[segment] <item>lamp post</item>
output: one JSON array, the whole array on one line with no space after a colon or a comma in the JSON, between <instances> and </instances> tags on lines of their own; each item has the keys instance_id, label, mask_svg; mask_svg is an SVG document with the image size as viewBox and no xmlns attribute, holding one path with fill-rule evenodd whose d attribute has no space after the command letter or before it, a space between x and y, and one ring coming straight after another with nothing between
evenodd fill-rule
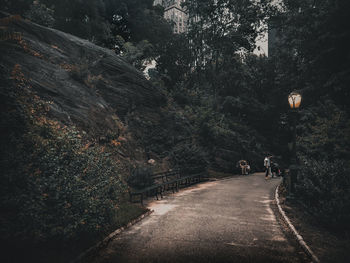
<instances>
[{"instance_id":1,"label":"lamp post","mask_svg":"<svg viewBox=\"0 0 350 263\"><path fill-rule=\"evenodd\" d=\"M288 99L289 104L292 111L293 129L293 135L292 154L292 158L290 168L289 167L290 172L290 176L289 193L289 197L291 198L295 192L295 185L297 181L298 169L297 163L296 146L296 118L297 110L300 106L302 97L299 93L295 92L293 92L289 94Z\"/></svg>"}]
</instances>

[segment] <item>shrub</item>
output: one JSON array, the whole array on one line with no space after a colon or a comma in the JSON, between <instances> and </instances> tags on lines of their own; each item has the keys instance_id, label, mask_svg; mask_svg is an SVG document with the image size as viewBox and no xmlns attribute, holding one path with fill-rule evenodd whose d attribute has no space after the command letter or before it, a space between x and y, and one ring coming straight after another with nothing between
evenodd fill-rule
<instances>
[{"instance_id":1,"label":"shrub","mask_svg":"<svg viewBox=\"0 0 350 263\"><path fill-rule=\"evenodd\" d=\"M347 225L350 219L350 179L349 174L350 170L347 166L345 161L340 160L332 161L321 160L321 161L303 158L303 168L300 172L300 176L296 187L297 195L307 207L310 212L318 217L321 222L328 225L335 226L338 224Z\"/></svg>"},{"instance_id":2,"label":"shrub","mask_svg":"<svg viewBox=\"0 0 350 263\"><path fill-rule=\"evenodd\" d=\"M2 211L9 211L12 218L6 225L7 231L1 236L10 238L13 234L25 238L29 238L35 241L43 241L52 239L59 240L67 240L74 239L82 235L94 236L100 233L102 227L107 228L111 225L113 216L117 209L126 188L125 184L119 179L117 167L113 160L101 153L101 148L95 147L85 149L77 131L68 129L64 131L54 129L51 125L58 125L52 121L41 126L34 126L34 130L23 136L23 141L19 146L18 151L23 153L10 162L17 167L4 174L1 189L4 195L1 204ZM5 231L2 227L1 232Z\"/></svg>"},{"instance_id":3,"label":"shrub","mask_svg":"<svg viewBox=\"0 0 350 263\"><path fill-rule=\"evenodd\" d=\"M169 154L173 163L173 165L184 169L191 167L201 167L205 168L207 165L207 158L206 154L204 150L198 146L194 144L177 144L172 150Z\"/></svg>"},{"instance_id":4,"label":"shrub","mask_svg":"<svg viewBox=\"0 0 350 263\"><path fill-rule=\"evenodd\" d=\"M27 87L19 66L13 71L13 77L16 81L16 87L9 80L1 90L1 98L4 109L1 114L1 158L0 210L2 215L0 228L1 240L6 242L15 239L16 241L27 240L31 243L36 243L56 240L62 244L83 237L94 238L115 226L113 219L118 211L127 189L126 184L120 179L117 163L104 152L104 148L97 145L93 147L83 139L79 131L73 127L67 127L46 117L47 105Z\"/></svg>"},{"instance_id":5,"label":"shrub","mask_svg":"<svg viewBox=\"0 0 350 263\"><path fill-rule=\"evenodd\" d=\"M139 189L144 188L153 184L152 174L152 170L151 168L144 165L138 165L133 169L129 178L128 179L128 185L130 185L132 187Z\"/></svg>"},{"instance_id":6,"label":"shrub","mask_svg":"<svg viewBox=\"0 0 350 263\"><path fill-rule=\"evenodd\" d=\"M25 13L25 17L32 21L44 26L49 27L53 27L54 23L55 23L54 14L54 10L51 9L47 7L43 4L39 3L39 1L33 1L35 2L31 5L29 10Z\"/></svg>"}]
</instances>

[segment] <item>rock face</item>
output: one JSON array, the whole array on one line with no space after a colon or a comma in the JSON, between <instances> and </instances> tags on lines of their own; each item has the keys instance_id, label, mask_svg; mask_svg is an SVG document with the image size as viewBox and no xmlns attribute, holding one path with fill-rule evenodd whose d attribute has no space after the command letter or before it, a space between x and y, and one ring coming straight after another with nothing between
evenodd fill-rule
<instances>
[{"instance_id":1,"label":"rock face","mask_svg":"<svg viewBox=\"0 0 350 263\"><path fill-rule=\"evenodd\" d=\"M75 126L79 129L86 132L90 140L119 145L117 152L118 156L122 159L147 163L147 159L155 159L157 164L161 164L163 170L173 165L182 166L205 167L209 158L216 169L232 172L238 159L242 159L239 145L233 143L233 138L238 137L234 134L218 136L215 149L205 149L206 143L201 142L191 120L187 119L180 109L168 102L163 92L145 79L142 73L126 62L111 50L97 46L90 42L54 29L46 28L16 16L12 16L0 12L0 75L1 79L0 88L10 83L11 75L15 68L21 72L34 93L49 105L48 117L70 126Z\"/></svg>"},{"instance_id":2,"label":"rock face","mask_svg":"<svg viewBox=\"0 0 350 263\"><path fill-rule=\"evenodd\" d=\"M11 77L11 72L15 66L20 67L22 72L35 93L41 98L51 103L49 113L54 118L66 124L77 126L93 136L101 136L109 131L116 131L118 127L118 120L124 120L128 114L136 110L145 112L153 111L166 102L165 96L155 87L150 84L141 73L110 50L97 46L90 42L56 30L40 26L15 16L9 16L0 12L0 49L1 57L0 61L1 79L7 79Z\"/></svg>"}]
</instances>

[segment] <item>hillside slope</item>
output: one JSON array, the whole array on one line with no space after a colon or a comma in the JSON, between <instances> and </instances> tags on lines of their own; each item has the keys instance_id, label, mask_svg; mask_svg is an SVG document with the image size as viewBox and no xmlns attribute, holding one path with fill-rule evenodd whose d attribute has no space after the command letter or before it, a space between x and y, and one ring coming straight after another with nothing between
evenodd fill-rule
<instances>
[{"instance_id":1,"label":"hillside slope","mask_svg":"<svg viewBox=\"0 0 350 263\"><path fill-rule=\"evenodd\" d=\"M123 158L139 159L144 162L150 158L157 159L158 163L168 159L174 165L188 164L195 166L203 163L202 153L210 152L212 156L208 157L217 169L222 169L228 172L232 171L237 161L245 156L252 160L259 159L259 155L255 153L251 154L242 146L242 141L237 138L246 136L247 130L242 131L234 127L237 132L221 134L214 138L212 143L215 147L209 147L200 135L201 131L195 128L197 120L190 121L191 116L173 103L160 90L145 79L142 74L110 50L99 47L87 41L59 31L43 27L25 20L14 17L1 19L2 31L9 35L0 44L0 50L2 54L0 65L2 79L9 79L14 68L20 68L21 72L34 93L48 104L48 117L67 125L74 126L87 133L89 140L110 142L115 140L122 145L118 151ZM213 129L209 123L203 123L208 126ZM255 133L250 137L257 137Z\"/></svg>"},{"instance_id":2,"label":"hillside slope","mask_svg":"<svg viewBox=\"0 0 350 263\"><path fill-rule=\"evenodd\" d=\"M259 149L250 150L246 145L255 144L257 132L228 118L228 124L223 124L223 115L211 112L204 96L202 105L197 102L196 107L181 106L171 95L151 84L142 74L110 50L95 45L87 41L59 31L41 26L16 16L0 13L0 106L1 160L0 209L0 244L19 249L26 247L28 253L33 253L36 263L44 243L53 249L53 255L59 250L77 253L76 245L85 248L112 230L122 225L143 210L129 204L127 198L130 179L133 171L141 171L137 180L143 180L145 173L151 167L146 163L151 158L156 160L155 165L151 166L154 172L176 166L184 167L189 166L205 170L207 166L232 173L237 161L246 155L258 165L260 156ZM65 257L56 262L67 262Z\"/></svg>"},{"instance_id":3,"label":"hillside slope","mask_svg":"<svg viewBox=\"0 0 350 263\"><path fill-rule=\"evenodd\" d=\"M93 135L102 135L109 131L117 129L115 121L115 115L124 120L127 113L140 109L144 112L158 107L166 101L163 94L156 88L148 83L141 73L117 56L113 51L99 47L87 41L56 30L43 27L16 17L0 19L3 35L8 34L7 38L3 37L0 45L1 59L0 63L1 73L1 79L9 78L15 65L19 65L23 74L37 95L50 103L50 115L67 124L74 124ZM18 39L10 39L17 34Z\"/></svg>"},{"instance_id":4,"label":"hillside slope","mask_svg":"<svg viewBox=\"0 0 350 263\"><path fill-rule=\"evenodd\" d=\"M109 50L95 45L89 42L53 29L43 27L15 16L10 16L0 12L0 135L1 176L0 197L0 244L7 251L4 262L48 262L64 262L123 224L142 213L145 209L128 204L128 186L126 182L133 168L139 164L144 165L151 156L161 163L162 159L156 154L151 154L144 140L144 134L150 134L150 129L156 127L166 134L162 124L168 113L166 96L156 87L151 85L140 72ZM166 162L164 169L170 165Z\"/></svg>"}]
</instances>

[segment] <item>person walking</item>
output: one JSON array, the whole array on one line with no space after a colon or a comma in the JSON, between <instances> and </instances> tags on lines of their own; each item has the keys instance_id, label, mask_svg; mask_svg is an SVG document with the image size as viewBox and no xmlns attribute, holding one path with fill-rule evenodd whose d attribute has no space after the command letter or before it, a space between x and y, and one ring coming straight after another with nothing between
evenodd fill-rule
<instances>
[{"instance_id":1,"label":"person walking","mask_svg":"<svg viewBox=\"0 0 350 263\"><path fill-rule=\"evenodd\" d=\"M271 174L271 162L269 157L267 155L264 160L265 174L265 179L267 180L269 175Z\"/></svg>"},{"instance_id":2,"label":"person walking","mask_svg":"<svg viewBox=\"0 0 350 263\"><path fill-rule=\"evenodd\" d=\"M251 170L249 163L247 163L246 168L246 174L247 176L250 172L250 168Z\"/></svg>"}]
</instances>

